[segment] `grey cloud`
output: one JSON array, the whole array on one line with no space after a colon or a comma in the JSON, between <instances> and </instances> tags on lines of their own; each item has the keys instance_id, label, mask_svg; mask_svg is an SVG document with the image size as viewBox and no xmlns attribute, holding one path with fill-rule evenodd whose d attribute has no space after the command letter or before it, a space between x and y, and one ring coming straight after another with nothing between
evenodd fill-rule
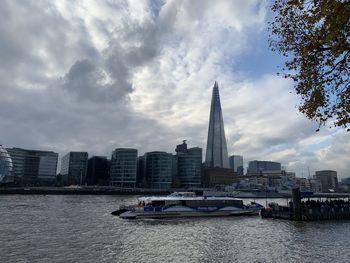
<instances>
[{"instance_id":1,"label":"grey cloud","mask_svg":"<svg viewBox=\"0 0 350 263\"><path fill-rule=\"evenodd\" d=\"M87 57L94 59L97 53L90 40L90 37L85 28L84 24L81 20L69 21L60 14L51 1L26 1L14 0L12 1L2 1L0 12L0 57L1 61L0 74L1 81L0 86L4 83L9 83L15 88L14 82L19 81L24 85L29 84L34 86L38 85L43 86L47 85L61 73L63 73L76 58Z\"/></svg>"},{"instance_id":2,"label":"grey cloud","mask_svg":"<svg viewBox=\"0 0 350 263\"><path fill-rule=\"evenodd\" d=\"M116 27L111 35L109 45L100 55L97 59L90 58L76 61L71 67L69 71L63 78L62 88L75 94L85 99L103 102L116 102L121 99L126 98L128 94L133 91L132 75L141 66L153 60L159 53L160 49L160 40L166 31L162 30L157 21L158 17L156 16L142 24L137 21L125 20ZM101 23L97 21L98 26L102 27Z\"/></svg>"},{"instance_id":3,"label":"grey cloud","mask_svg":"<svg viewBox=\"0 0 350 263\"><path fill-rule=\"evenodd\" d=\"M13 21L8 23L6 30L0 22L0 43L9 43L3 53L11 58L12 69L21 65L20 71L14 71L1 60L3 72L9 78L0 80L0 86L2 93L0 97L0 118L3 127L0 132L1 141L4 145L30 148L49 149L57 151L61 154L70 150L86 150L92 153L109 155L114 147L138 147L141 151L158 149L163 150L173 149L174 145L167 145L172 134L154 120L133 112L124 100L132 90L132 74L136 67L143 65L157 56L159 50L157 25L151 21L144 25L127 23L111 38L109 47L102 53L98 54L82 21L76 18L69 22L56 11L49 14L41 9L40 3L28 2L25 7L18 2L13 2L7 6ZM22 78L30 84L43 83L47 87L36 90L14 84L17 78ZM36 19L28 22L26 17L18 17L21 12L16 13L16 7L36 14ZM51 64L55 66L56 79L42 77ZM38 52L41 47L48 53L42 58ZM58 77L64 68L67 72ZM26 41L20 41L21 36L26 38ZM8 34L16 29L16 34ZM73 36L77 39L73 41L69 36ZM14 20L18 20L16 27Z\"/></svg>"},{"instance_id":4,"label":"grey cloud","mask_svg":"<svg viewBox=\"0 0 350 263\"><path fill-rule=\"evenodd\" d=\"M8 100L11 95L0 96L0 118L1 122L0 139L2 145L29 148L53 150L59 152L60 156L69 151L76 150L87 150L91 155L96 154L109 156L113 149L119 147L135 147L139 149L140 153L156 149L169 150L175 147L169 143L172 136L166 128L160 125L154 120L149 119L144 116L135 114L122 104L102 104L68 98L64 95L64 91L57 89L48 89L43 91L32 91L20 90L12 101Z\"/></svg>"},{"instance_id":5,"label":"grey cloud","mask_svg":"<svg viewBox=\"0 0 350 263\"><path fill-rule=\"evenodd\" d=\"M68 96L72 94L76 96L77 99L84 99L96 102L112 102L116 103L124 98L131 90L131 88L124 90L122 88L118 88L121 82L114 82L108 81L107 77L104 72L89 60L80 60L75 63L70 69L68 73L64 76L61 83L61 87L67 91Z\"/></svg>"},{"instance_id":6,"label":"grey cloud","mask_svg":"<svg viewBox=\"0 0 350 263\"><path fill-rule=\"evenodd\" d=\"M60 12L52 1L31 1L9 0L3 2L0 11L0 143L9 146L54 150L62 154L71 150L86 150L93 154L109 155L115 147L136 147L141 153L152 150L173 151L176 144L187 138L191 146L205 147L207 131L207 121L201 122L196 119L194 125L189 117L183 122L178 118L186 118L186 114L178 114L172 108L184 108L191 104L203 104L203 96L198 96L194 101L187 92L195 89L202 93L205 85L209 88L212 83L206 83L218 76L222 77L233 72L217 72L223 68L211 66L218 61L206 59L214 48L219 59L232 58L231 44L245 35L229 35L227 30L221 30L219 35L211 30L217 28L204 28L216 1L149 1L151 9L142 22L130 16L127 3L115 1L97 2L113 10L117 22L104 20L103 16L93 17L89 24L84 18L73 12L67 16ZM236 125L232 125L233 135L228 137L232 152L244 154L245 159L263 159L270 154L290 147L299 152L296 157L290 154L281 162L295 162L304 158L312 162L320 162L316 154L303 149L297 142L314 134L314 128L302 122L291 123L289 119L285 130L272 127L273 134L263 133L255 137L245 137L249 129L235 130ZM149 112L137 113L128 100L138 88L157 96ZM335 161L348 152L340 147L346 143L346 138L338 137L340 144L333 144L326 157ZM140 69L149 70L151 77L160 81L143 82L142 87L135 87L134 80ZM91 31L91 27L99 31L99 35L110 40L103 52L95 46L96 35ZM203 58L196 60L196 56L185 57L196 49L200 45L199 55ZM166 61L165 52L179 52L178 56L170 57L173 61ZM191 81L186 83L177 70L184 70ZM240 18L244 18L254 4L249 4ZM161 62L175 65L168 69L160 68ZM80 3L67 1L70 9L74 9ZM202 70L204 63L207 67L201 75L194 74L194 70ZM237 114L237 109L224 113L225 117ZM230 10L237 10L236 3L229 2ZM267 109L259 118L266 118ZM236 145L242 139L247 139L243 144ZM242 25L249 25L251 21L244 21ZM163 122L158 121L159 114L163 117ZM112 33L110 24L116 24ZM249 106L245 111L253 113ZM146 98L141 103L149 103ZM183 89L184 82L188 89ZM178 101L184 102L179 106ZM156 112L151 116L150 111Z\"/></svg>"},{"instance_id":7,"label":"grey cloud","mask_svg":"<svg viewBox=\"0 0 350 263\"><path fill-rule=\"evenodd\" d=\"M132 76L139 68L146 64L150 65L155 58L159 55L162 50L162 46L164 39L168 37L174 22L174 15L158 16L157 14L163 4L162 0L156 3L153 3L154 15L141 24L137 21L130 20L125 20L116 27L112 33L109 45L102 53L99 62L91 62L96 68L90 71L95 75L95 82L101 79L101 72L106 72L112 83L101 88L97 85L93 86L92 76L86 78L74 83L65 83L65 88L68 89L70 84L75 87L73 89L79 90L78 85L81 86L80 90L84 90L84 97L90 96L94 99L107 100L114 99L132 92L133 90ZM94 89L99 91L99 94L105 93L105 96L93 97ZM80 63L78 60L71 70ZM177 13L176 7L171 13ZM111 93L114 89L115 96ZM92 92L86 92L87 90Z\"/></svg>"}]
</instances>

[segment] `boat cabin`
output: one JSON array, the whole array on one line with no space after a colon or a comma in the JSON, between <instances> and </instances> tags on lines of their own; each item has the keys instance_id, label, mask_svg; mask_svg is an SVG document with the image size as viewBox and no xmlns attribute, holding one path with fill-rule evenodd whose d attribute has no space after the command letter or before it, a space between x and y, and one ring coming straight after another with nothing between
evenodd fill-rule
<instances>
[{"instance_id":1,"label":"boat cabin","mask_svg":"<svg viewBox=\"0 0 350 263\"><path fill-rule=\"evenodd\" d=\"M195 193L189 192L178 192L170 195L166 197L144 197L139 199L143 206L147 207L163 207L180 206L184 206L193 208L200 207L228 207L230 206L242 208L244 205L242 200L228 197L202 197L204 196L196 197Z\"/></svg>"}]
</instances>

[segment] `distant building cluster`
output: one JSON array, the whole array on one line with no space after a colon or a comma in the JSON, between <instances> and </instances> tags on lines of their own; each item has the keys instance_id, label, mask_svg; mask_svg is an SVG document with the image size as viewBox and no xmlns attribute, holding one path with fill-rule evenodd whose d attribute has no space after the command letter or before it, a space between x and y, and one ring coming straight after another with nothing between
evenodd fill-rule
<instances>
[{"instance_id":1,"label":"distant building cluster","mask_svg":"<svg viewBox=\"0 0 350 263\"><path fill-rule=\"evenodd\" d=\"M228 156L218 84L215 82L212 95L206 152L204 163L202 148L196 147L188 148L186 140L176 146L174 154L161 151L150 151L139 157L137 149L127 148L116 148L111 154L110 159L106 156L93 156L89 158L88 152L80 151L69 152L61 158L61 166L57 175L58 153L50 151L44 151L15 148L5 148L0 145L0 185L38 186L68 186L72 185L91 186L112 186L124 188L141 188L164 189L178 188L187 189L223 187L228 186L234 190L289 192L295 187L300 187L302 191L324 192L341 191L350 191L350 177L339 183L337 177L337 172L329 170L317 171L312 178L297 178L294 173L285 171L279 162L253 160L249 162L245 174L243 156L237 155Z\"/></svg>"},{"instance_id":2,"label":"distant building cluster","mask_svg":"<svg viewBox=\"0 0 350 263\"><path fill-rule=\"evenodd\" d=\"M202 163L202 149L197 147L187 148L187 144L185 141L176 147L176 154L159 151L147 152L142 156L138 156L138 149L124 148L118 148L113 151L110 159L104 156L92 156L90 159L87 152L70 152L62 157L60 171L56 176L58 158L58 154L53 152L22 149L16 148L1 149L1 181L5 179L9 182L24 186L54 186L58 185L62 186L77 185L99 185L104 186L108 185L126 188L133 188L137 187L159 189L168 189L173 187L186 188L201 187L202 183L201 177Z\"/></svg>"}]
</instances>

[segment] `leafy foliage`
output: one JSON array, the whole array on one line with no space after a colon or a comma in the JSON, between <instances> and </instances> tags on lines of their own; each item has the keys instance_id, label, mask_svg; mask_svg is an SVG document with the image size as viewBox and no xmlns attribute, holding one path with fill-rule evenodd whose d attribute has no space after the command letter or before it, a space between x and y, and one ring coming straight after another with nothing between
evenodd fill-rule
<instances>
[{"instance_id":1,"label":"leafy foliage","mask_svg":"<svg viewBox=\"0 0 350 263\"><path fill-rule=\"evenodd\" d=\"M269 40L271 48L287 57L283 71L284 77L293 79L295 83L295 92L301 96L301 103L298 110L303 113L310 119L317 121L320 126L326 124L330 120L334 121L334 126L340 126L350 131L350 66L350 0L275 0L272 9L276 15L273 21L270 25L271 35Z\"/></svg>"}]
</instances>

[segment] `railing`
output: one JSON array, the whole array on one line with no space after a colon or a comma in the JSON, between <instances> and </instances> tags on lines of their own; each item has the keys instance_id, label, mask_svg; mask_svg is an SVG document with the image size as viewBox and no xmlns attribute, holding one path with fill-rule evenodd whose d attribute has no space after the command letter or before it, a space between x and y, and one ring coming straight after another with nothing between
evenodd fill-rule
<instances>
[{"instance_id":1,"label":"railing","mask_svg":"<svg viewBox=\"0 0 350 263\"><path fill-rule=\"evenodd\" d=\"M346 219L350 219L350 206L346 204L346 205L337 206L329 207L331 206L316 207L310 208L312 207L303 207L301 210L301 221L325 220L333 220ZM261 214L263 218L264 217L281 218L286 219L295 219L293 212L289 207L281 206L274 206L273 208L265 209L264 208Z\"/></svg>"},{"instance_id":2,"label":"railing","mask_svg":"<svg viewBox=\"0 0 350 263\"><path fill-rule=\"evenodd\" d=\"M311 208L302 208L302 220L314 220L335 219L350 219L350 207L348 206L343 206L339 207L331 207Z\"/></svg>"}]
</instances>

